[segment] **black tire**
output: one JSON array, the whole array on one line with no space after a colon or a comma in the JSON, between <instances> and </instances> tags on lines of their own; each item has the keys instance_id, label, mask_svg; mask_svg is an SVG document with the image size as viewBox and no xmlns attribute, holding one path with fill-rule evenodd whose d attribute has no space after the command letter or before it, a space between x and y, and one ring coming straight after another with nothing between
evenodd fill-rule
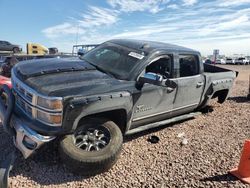
<instances>
[{"instance_id":1,"label":"black tire","mask_svg":"<svg viewBox=\"0 0 250 188\"><path fill-rule=\"evenodd\" d=\"M19 52L19 48L15 47L13 49L13 53L18 53Z\"/></svg>"},{"instance_id":2,"label":"black tire","mask_svg":"<svg viewBox=\"0 0 250 188\"><path fill-rule=\"evenodd\" d=\"M123 136L119 127L113 122L108 120L102 119L88 119L79 127L77 128L75 132L83 128L91 128L95 127L102 126L108 131L110 135L110 139L107 145L103 148L98 151L86 151L82 149L77 147L74 143L74 134L68 135L61 139L59 146L59 150L62 161L70 171L74 173L83 175L88 176L92 176L101 173L110 169L114 165L118 158L120 154L122 147L123 140Z\"/></svg>"}]
</instances>

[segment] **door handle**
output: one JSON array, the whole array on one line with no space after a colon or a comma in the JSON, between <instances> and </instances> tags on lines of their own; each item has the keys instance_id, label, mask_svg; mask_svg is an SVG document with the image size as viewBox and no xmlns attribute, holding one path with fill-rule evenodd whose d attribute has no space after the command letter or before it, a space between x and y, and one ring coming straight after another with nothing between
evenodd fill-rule
<instances>
[{"instance_id":1,"label":"door handle","mask_svg":"<svg viewBox=\"0 0 250 188\"><path fill-rule=\"evenodd\" d=\"M204 85L204 83L202 82L198 82L196 86L198 88Z\"/></svg>"},{"instance_id":2,"label":"door handle","mask_svg":"<svg viewBox=\"0 0 250 188\"><path fill-rule=\"evenodd\" d=\"M174 88L168 87L167 88L167 93L170 93L174 91Z\"/></svg>"}]
</instances>

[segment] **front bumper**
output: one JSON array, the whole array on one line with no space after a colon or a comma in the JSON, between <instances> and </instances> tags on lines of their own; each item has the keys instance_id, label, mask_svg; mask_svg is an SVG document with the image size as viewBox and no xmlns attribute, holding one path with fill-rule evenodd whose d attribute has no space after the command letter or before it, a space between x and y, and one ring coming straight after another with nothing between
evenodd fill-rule
<instances>
[{"instance_id":1,"label":"front bumper","mask_svg":"<svg viewBox=\"0 0 250 188\"><path fill-rule=\"evenodd\" d=\"M24 158L28 158L33 152L39 148L45 143L49 142L56 138L55 136L46 136L39 134L33 130L31 129L26 125L25 126L25 122L18 118L14 115L12 115L11 121L11 125L14 127L16 134L14 137L14 143L16 147L17 148L21 151L24 157Z\"/></svg>"},{"instance_id":2,"label":"front bumper","mask_svg":"<svg viewBox=\"0 0 250 188\"><path fill-rule=\"evenodd\" d=\"M45 136L40 134L28 127L29 122L26 121L26 120L19 117L14 114L14 110L15 98L11 91L6 84L5 84L0 92L0 116L5 132L6 132L12 136L13 136L15 145L22 153L24 157L24 158L28 158L32 153L39 148L45 143L49 142L56 138L55 136ZM5 104L5 103L1 97L4 92L6 97L8 97L7 104L7 108Z\"/></svg>"}]
</instances>

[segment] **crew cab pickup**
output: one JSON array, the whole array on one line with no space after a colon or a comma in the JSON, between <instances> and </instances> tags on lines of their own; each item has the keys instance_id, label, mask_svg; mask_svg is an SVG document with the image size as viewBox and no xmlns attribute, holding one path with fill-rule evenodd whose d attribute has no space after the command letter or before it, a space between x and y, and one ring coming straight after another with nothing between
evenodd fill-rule
<instances>
[{"instance_id":1,"label":"crew cab pickup","mask_svg":"<svg viewBox=\"0 0 250 188\"><path fill-rule=\"evenodd\" d=\"M43 63L24 62L20 64L16 64L12 70L12 89L6 86L2 87L2 94L7 95L7 101L0 99L0 115L5 130L14 137L15 146L22 152L24 159L28 157L44 144L58 138L59 142L59 152L63 161L69 169L75 172L87 175L93 175L109 169L116 161L122 148L123 136L159 126L193 117L199 109L203 109L211 98L218 98L218 103L223 103L227 98L238 73L230 70L202 63L200 52L174 45L156 42L146 41L116 39L108 41L93 49L78 59L74 58L35 60L33 61L43 61Z\"/></svg>"}]
</instances>

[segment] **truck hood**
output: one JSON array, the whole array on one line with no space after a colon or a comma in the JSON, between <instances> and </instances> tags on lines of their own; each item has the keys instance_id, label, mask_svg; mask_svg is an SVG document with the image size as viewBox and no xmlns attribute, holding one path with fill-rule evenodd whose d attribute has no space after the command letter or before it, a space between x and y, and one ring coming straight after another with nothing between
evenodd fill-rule
<instances>
[{"instance_id":1,"label":"truck hood","mask_svg":"<svg viewBox=\"0 0 250 188\"><path fill-rule=\"evenodd\" d=\"M20 63L15 66L13 71L19 80L23 82L39 93L44 95L53 96L59 96L61 97L77 95L91 95L100 93L104 93L116 90L121 87L122 83L126 83L126 81L121 81L98 70L93 66L86 62L77 58L64 58L62 59L47 59L25 62Z\"/></svg>"}]
</instances>

